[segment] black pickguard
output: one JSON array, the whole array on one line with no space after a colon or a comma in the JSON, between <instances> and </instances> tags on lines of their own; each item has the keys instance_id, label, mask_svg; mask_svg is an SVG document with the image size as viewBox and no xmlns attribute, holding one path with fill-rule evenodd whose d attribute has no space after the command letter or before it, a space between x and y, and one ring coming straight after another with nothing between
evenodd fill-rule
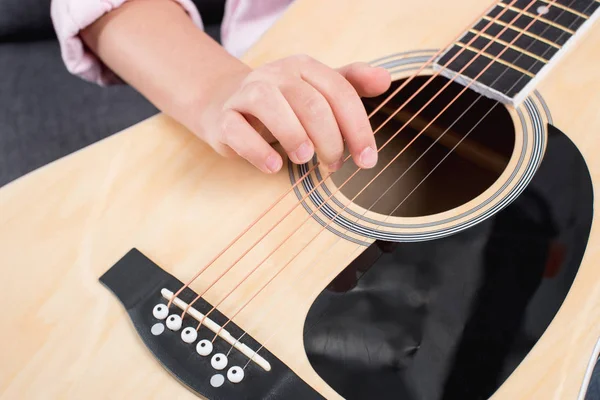
<instances>
[{"instance_id":1,"label":"black pickguard","mask_svg":"<svg viewBox=\"0 0 600 400\"><path fill-rule=\"evenodd\" d=\"M214 334L206 328L200 329L198 339L192 344L184 343L180 336L181 330L187 326L196 327L197 321L189 317L184 320L182 328L177 333L167 329L159 336L151 335L151 326L160 321L153 317L152 310L157 303L167 303L159 292L163 287L175 292L182 286L181 282L166 272L136 249L132 249L100 278L101 282L116 295L126 309L140 337L161 364L188 388L210 400L231 400L246 399L250 400L277 399L307 400L324 398L303 381L284 364L266 349L262 349L260 353L271 365L272 369L268 372L251 362L245 370L245 376L242 382L234 384L226 380L222 387L216 388L210 385L209 380L216 373L221 373L226 376L226 371L215 371L210 364L210 356L202 357L195 352L195 344L202 339L212 340ZM230 353L228 367L236 365L243 367L249 359L235 349ZM219 352L226 354L231 346L219 337L214 343L214 349L211 355ZM201 298L193 307L205 313L213 307ZM226 328L234 337L238 337L244 332L232 321ZM255 351L261 346L249 335L245 335L242 341ZM216 310L209 317L222 326L228 319ZM187 288L179 297L189 303L197 294ZM173 305L171 313L182 312Z\"/></svg>"},{"instance_id":2,"label":"black pickguard","mask_svg":"<svg viewBox=\"0 0 600 400\"><path fill-rule=\"evenodd\" d=\"M583 157L572 142L554 127L549 127L548 147L542 164L531 183L518 199L491 219L454 236L424 243L403 243L390 247L383 243L375 243L370 250L378 253L378 261L368 264L355 261L317 299L310 310L305 326L304 340L309 360L320 376L346 399L379 399L475 400L489 398L515 369L542 335L566 296L577 272L587 243L593 215L593 195L591 179Z\"/></svg>"}]
</instances>

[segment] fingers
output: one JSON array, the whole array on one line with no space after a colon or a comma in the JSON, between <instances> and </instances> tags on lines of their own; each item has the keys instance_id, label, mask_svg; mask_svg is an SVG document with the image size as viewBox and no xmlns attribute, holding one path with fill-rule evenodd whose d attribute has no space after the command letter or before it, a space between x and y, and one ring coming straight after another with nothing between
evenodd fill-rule
<instances>
[{"instance_id":1,"label":"fingers","mask_svg":"<svg viewBox=\"0 0 600 400\"><path fill-rule=\"evenodd\" d=\"M281 157L251 125L240 113L233 110L228 110L223 113L220 136L221 144L236 152L240 156L248 161L263 172L270 173L278 172L281 168L283 163ZM221 153L227 151L222 149Z\"/></svg>"},{"instance_id":2,"label":"fingers","mask_svg":"<svg viewBox=\"0 0 600 400\"><path fill-rule=\"evenodd\" d=\"M377 163L377 154L376 145L372 129L367 114L356 90L340 73L314 60L307 60L301 74L303 79L320 92L327 100L332 110L341 132L355 163L362 168L372 168Z\"/></svg>"},{"instance_id":3,"label":"fingers","mask_svg":"<svg viewBox=\"0 0 600 400\"><path fill-rule=\"evenodd\" d=\"M314 151L314 146L291 106L277 86L263 81L254 81L246 84L240 91L238 95L233 97L226 107L257 118L281 144L290 158L295 163L305 163L313 157Z\"/></svg>"},{"instance_id":4,"label":"fingers","mask_svg":"<svg viewBox=\"0 0 600 400\"><path fill-rule=\"evenodd\" d=\"M297 116L315 147L320 160L331 170L337 170L341 165L344 149L344 145L338 124L335 118L332 110L328 102L322 94L313 87L301 79L296 79L291 84L282 86L282 92Z\"/></svg>"},{"instance_id":5,"label":"fingers","mask_svg":"<svg viewBox=\"0 0 600 400\"><path fill-rule=\"evenodd\" d=\"M365 63L353 63L338 69L337 71L352 85L361 97L373 97L383 94L391 86L391 75L386 69L379 67L372 67Z\"/></svg>"},{"instance_id":6,"label":"fingers","mask_svg":"<svg viewBox=\"0 0 600 400\"><path fill-rule=\"evenodd\" d=\"M360 96L378 96L390 88L390 74L382 68L375 68L363 63L350 64L336 71L306 56L295 56L268 65L250 74L224 104L221 112L223 121L215 147L223 154L231 149L261 170L270 173L279 171L282 166L282 158L266 141L275 139L281 143L291 161L298 164L308 162L316 151L322 163L332 170L340 169L343 159L345 142L354 161L360 168L371 168L377 163L377 149L372 129Z\"/></svg>"}]
</instances>

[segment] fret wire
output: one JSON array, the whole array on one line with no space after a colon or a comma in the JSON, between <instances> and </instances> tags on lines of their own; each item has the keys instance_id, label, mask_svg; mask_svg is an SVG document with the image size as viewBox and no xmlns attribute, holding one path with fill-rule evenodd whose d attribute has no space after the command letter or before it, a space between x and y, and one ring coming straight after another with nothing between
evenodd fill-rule
<instances>
[{"instance_id":1,"label":"fret wire","mask_svg":"<svg viewBox=\"0 0 600 400\"><path fill-rule=\"evenodd\" d=\"M557 2L556 2L551 6L559 8L566 11L578 16L579 17L587 20L589 17L586 15L580 12ZM550 4L552 0L538 0L545 3Z\"/></svg>"},{"instance_id":2,"label":"fret wire","mask_svg":"<svg viewBox=\"0 0 600 400\"><path fill-rule=\"evenodd\" d=\"M537 55L527 50L515 45L505 41L501 39L477 30L472 28L468 31L474 34L479 34L479 36L483 37L489 40L494 41L505 46L510 48L520 53L524 54L528 56L544 63L548 63L548 60Z\"/></svg>"},{"instance_id":3,"label":"fret wire","mask_svg":"<svg viewBox=\"0 0 600 400\"><path fill-rule=\"evenodd\" d=\"M532 18L538 18L538 20L556 28L562 30L571 34L572 35L576 32L572 30L554 22L545 18L524 10L511 6L509 6L503 3L498 3L497 6L508 9L510 10Z\"/></svg>"},{"instance_id":4,"label":"fret wire","mask_svg":"<svg viewBox=\"0 0 600 400\"><path fill-rule=\"evenodd\" d=\"M533 78L536 76L527 70L506 61L500 58L499 58L494 61L502 64L522 73L522 74L527 75ZM484 56L492 60L497 57L485 52L481 52L481 50L468 45L464 44L460 42L456 42L455 45L466 49Z\"/></svg>"},{"instance_id":5,"label":"fret wire","mask_svg":"<svg viewBox=\"0 0 600 400\"><path fill-rule=\"evenodd\" d=\"M549 40L542 37L509 24L499 20L495 20L494 23L524 34L532 38L547 44L557 49L561 49L561 46ZM481 18L489 21L493 20L493 17L485 16ZM595 0L599 2L600 0Z\"/></svg>"}]
</instances>

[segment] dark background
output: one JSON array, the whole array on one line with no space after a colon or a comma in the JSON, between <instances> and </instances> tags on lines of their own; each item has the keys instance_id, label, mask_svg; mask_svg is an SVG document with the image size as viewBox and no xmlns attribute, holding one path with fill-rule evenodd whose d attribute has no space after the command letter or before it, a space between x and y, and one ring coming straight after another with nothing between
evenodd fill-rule
<instances>
[{"instance_id":1,"label":"dark background","mask_svg":"<svg viewBox=\"0 0 600 400\"><path fill-rule=\"evenodd\" d=\"M130 126L155 114L159 111L128 85L118 85L104 88L84 81L68 73L62 61L59 48L50 17L50 0L0 0L0 187L17 178L35 169ZM197 5L202 15L206 30L214 39L219 40L219 30L224 8L224 0L196 0Z\"/></svg>"}]
</instances>

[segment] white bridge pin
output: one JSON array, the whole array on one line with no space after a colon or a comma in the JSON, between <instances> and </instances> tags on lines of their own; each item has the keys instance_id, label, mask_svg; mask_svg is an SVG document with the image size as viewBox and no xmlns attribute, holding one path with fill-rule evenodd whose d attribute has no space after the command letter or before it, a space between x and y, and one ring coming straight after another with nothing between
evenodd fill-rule
<instances>
[{"instance_id":1,"label":"white bridge pin","mask_svg":"<svg viewBox=\"0 0 600 400\"><path fill-rule=\"evenodd\" d=\"M162 323L158 322L151 327L151 333L155 336L157 336L163 333L165 329L164 325Z\"/></svg>"},{"instance_id":2,"label":"white bridge pin","mask_svg":"<svg viewBox=\"0 0 600 400\"><path fill-rule=\"evenodd\" d=\"M181 336L182 340L186 343L192 343L196 340L198 335L196 330L191 327L187 327L182 331Z\"/></svg>"},{"instance_id":3,"label":"white bridge pin","mask_svg":"<svg viewBox=\"0 0 600 400\"><path fill-rule=\"evenodd\" d=\"M223 384L225 380L224 376L220 374L216 374L211 377L210 382L211 386L217 388L223 385Z\"/></svg>"},{"instance_id":4,"label":"white bridge pin","mask_svg":"<svg viewBox=\"0 0 600 400\"><path fill-rule=\"evenodd\" d=\"M206 356L210 355L213 349L213 345L212 344L209 340L203 339L197 343L196 348L197 353L202 356Z\"/></svg>"},{"instance_id":5,"label":"white bridge pin","mask_svg":"<svg viewBox=\"0 0 600 400\"><path fill-rule=\"evenodd\" d=\"M227 375L228 380L233 383L238 383L242 381L244 377L244 371L241 367L237 366L233 366L228 370Z\"/></svg>"},{"instance_id":6,"label":"white bridge pin","mask_svg":"<svg viewBox=\"0 0 600 400\"><path fill-rule=\"evenodd\" d=\"M219 371L224 369L227 367L228 361L227 356L221 353L218 353L213 356L211 360L211 364L214 369Z\"/></svg>"},{"instance_id":7,"label":"white bridge pin","mask_svg":"<svg viewBox=\"0 0 600 400\"><path fill-rule=\"evenodd\" d=\"M156 319L163 320L168 317L168 309L166 305L158 303L153 309L153 315Z\"/></svg>"},{"instance_id":8,"label":"white bridge pin","mask_svg":"<svg viewBox=\"0 0 600 400\"><path fill-rule=\"evenodd\" d=\"M169 330L177 331L181 328L182 324L182 320L180 316L176 314L173 314L168 317L166 322L167 328L171 329Z\"/></svg>"}]
</instances>

